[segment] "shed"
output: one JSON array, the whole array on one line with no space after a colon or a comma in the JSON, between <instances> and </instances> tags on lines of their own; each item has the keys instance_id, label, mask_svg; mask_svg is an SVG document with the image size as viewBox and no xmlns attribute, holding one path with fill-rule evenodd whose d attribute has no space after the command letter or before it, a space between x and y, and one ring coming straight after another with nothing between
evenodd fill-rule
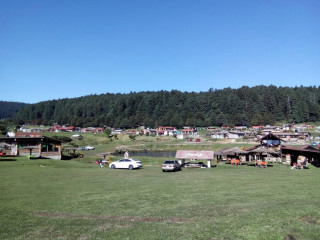
<instances>
[{"instance_id":1,"label":"shed","mask_svg":"<svg viewBox=\"0 0 320 240\"><path fill-rule=\"evenodd\" d=\"M207 165L210 169L211 165L211 161L213 160L214 156L214 151L203 151L185 150L177 150L175 158L180 159L184 164L185 159L190 159L197 160L201 159L202 160L207 160Z\"/></svg>"}]
</instances>

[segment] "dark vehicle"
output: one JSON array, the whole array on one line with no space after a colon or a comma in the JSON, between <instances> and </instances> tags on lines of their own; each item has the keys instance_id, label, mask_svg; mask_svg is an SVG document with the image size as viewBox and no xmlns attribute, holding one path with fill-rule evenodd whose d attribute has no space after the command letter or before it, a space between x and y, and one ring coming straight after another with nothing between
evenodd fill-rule
<instances>
[{"instance_id":1,"label":"dark vehicle","mask_svg":"<svg viewBox=\"0 0 320 240\"><path fill-rule=\"evenodd\" d=\"M162 165L162 171L164 172L168 171L172 171L176 172L177 171L181 171L181 166L179 162L175 160L169 160L165 161Z\"/></svg>"},{"instance_id":2,"label":"dark vehicle","mask_svg":"<svg viewBox=\"0 0 320 240\"><path fill-rule=\"evenodd\" d=\"M183 163L183 167L190 168L207 168L207 164L206 166L203 162L188 162L184 164Z\"/></svg>"}]
</instances>

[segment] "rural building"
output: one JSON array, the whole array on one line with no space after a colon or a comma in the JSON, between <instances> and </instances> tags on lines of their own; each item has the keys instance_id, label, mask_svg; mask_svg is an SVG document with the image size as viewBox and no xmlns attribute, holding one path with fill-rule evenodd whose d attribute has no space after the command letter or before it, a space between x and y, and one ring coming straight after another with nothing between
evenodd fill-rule
<instances>
[{"instance_id":1,"label":"rural building","mask_svg":"<svg viewBox=\"0 0 320 240\"><path fill-rule=\"evenodd\" d=\"M311 133L307 132L296 132L292 133L288 132L274 132L276 133L272 133L282 139L285 139L287 141L296 141L300 139L301 140L310 141L311 135Z\"/></svg>"},{"instance_id":2,"label":"rural building","mask_svg":"<svg viewBox=\"0 0 320 240\"><path fill-rule=\"evenodd\" d=\"M91 127L87 127L89 128L85 128L81 129L81 133L102 133L104 132L104 128L99 128Z\"/></svg>"},{"instance_id":3,"label":"rural building","mask_svg":"<svg viewBox=\"0 0 320 240\"><path fill-rule=\"evenodd\" d=\"M228 131L222 130L224 131L217 131L212 133L211 136L212 139L223 139L228 138Z\"/></svg>"},{"instance_id":4,"label":"rural building","mask_svg":"<svg viewBox=\"0 0 320 240\"><path fill-rule=\"evenodd\" d=\"M199 136L196 129L190 128L184 128L177 137L179 139L191 138L195 138L199 137Z\"/></svg>"},{"instance_id":5,"label":"rural building","mask_svg":"<svg viewBox=\"0 0 320 240\"><path fill-rule=\"evenodd\" d=\"M180 164L184 164L186 159L187 160L197 161L200 160L207 160L207 167L210 168L211 168L212 164L212 160L214 159L214 151L203 151L185 150L177 150L175 158L179 159Z\"/></svg>"},{"instance_id":6,"label":"rural building","mask_svg":"<svg viewBox=\"0 0 320 240\"><path fill-rule=\"evenodd\" d=\"M250 161L255 160L260 160L268 158L278 158L281 160L280 158L281 154L281 144L282 140L277 136L271 133L261 137L257 140L260 144L256 146L245 149L245 153L241 153L241 155L246 155L246 159Z\"/></svg>"},{"instance_id":7,"label":"rural building","mask_svg":"<svg viewBox=\"0 0 320 240\"><path fill-rule=\"evenodd\" d=\"M229 131L228 134L228 138L232 139L236 139L243 138L246 134L245 132L239 131Z\"/></svg>"},{"instance_id":8,"label":"rural building","mask_svg":"<svg viewBox=\"0 0 320 240\"><path fill-rule=\"evenodd\" d=\"M178 131L173 127L161 127L163 126L159 127L156 129L157 133L157 135L169 135L167 136L171 135L171 136L178 133Z\"/></svg>"},{"instance_id":9,"label":"rural building","mask_svg":"<svg viewBox=\"0 0 320 240\"><path fill-rule=\"evenodd\" d=\"M291 147L287 146L283 146L281 149L281 152L283 156L290 156L291 163L289 164L293 165L292 164L297 162L299 156L302 156L306 158L308 162L318 167L320 167L320 149L319 149L309 145L298 148Z\"/></svg>"},{"instance_id":10,"label":"rural building","mask_svg":"<svg viewBox=\"0 0 320 240\"><path fill-rule=\"evenodd\" d=\"M156 135L157 131L154 129L150 129L148 128L143 130L143 134L145 135L149 134L150 135Z\"/></svg>"},{"instance_id":11,"label":"rural building","mask_svg":"<svg viewBox=\"0 0 320 240\"><path fill-rule=\"evenodd\" d=\"M235 125L234 130L239 131L243 131L247 130L247 126L236 126Z\"/></svg>"},{"instance_id":12,"label":"rural building","mask_svg":"<svg viewBox=\"0 0 320 240\"><path fill-rule=\"evenodd\" d=\"M15 137L10 137L0 138L1 151L7 155L18 156L27 156L31 155L35 157L47 158L54 159L61 159L62 153L61 145L61 141L47 137L40 135L42 134L28 133L15 133Z\"/></svg>"},{"instance_id":13,"label":"rural building","mask_svg":"<svg viewBox=\"0 0 320 240\"><path fill-rule=\"evenodd\" d=\"M252 126L252 130L255 132L257 132L261 131L264 127L263 125L255 125L257 126Z\"/></svg>"}]
</instances>

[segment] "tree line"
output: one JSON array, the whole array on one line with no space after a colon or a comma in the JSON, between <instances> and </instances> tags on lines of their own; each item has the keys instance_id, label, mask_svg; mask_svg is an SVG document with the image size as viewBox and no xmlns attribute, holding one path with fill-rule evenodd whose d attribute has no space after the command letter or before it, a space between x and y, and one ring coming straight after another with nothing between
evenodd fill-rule
<instances>
[{"instance_id":1,"label":"tree line","mask_svg":"<svg viewBox=\"0 0 320 240\"><path fill-rule=\"evenodd\" d=\"M21 108L27 105L26 103L14 102L0 101L0 119L10 118L16 114L20 108Z\"/></svg>"},{"instance_id":2,"label":"tree line","mask_svg":"<svg viewBox=\"0 0 320 240\"><path fill-rule=\"evenodd\" d=\"M17 124L29 123L38 125L66 124L82 127L93 126L106 126L118 128L134 128L142 125L152 128L159 126L173 126L179 128L185 126L193 126L204 127L209 126L264 125L268 124L272 125L278 122L296 123L320 121L320 86L306 87L278 87L272 86L243 87L236 89L227 88L220 90L210 89L206 92L183 92L175 90L169 91L159 91L133 92L126 94L115 94L109 93L97 95L92 95L75 98L46 101L24 106L12 117L12 121Z\"/></svg>"}]
</instances>

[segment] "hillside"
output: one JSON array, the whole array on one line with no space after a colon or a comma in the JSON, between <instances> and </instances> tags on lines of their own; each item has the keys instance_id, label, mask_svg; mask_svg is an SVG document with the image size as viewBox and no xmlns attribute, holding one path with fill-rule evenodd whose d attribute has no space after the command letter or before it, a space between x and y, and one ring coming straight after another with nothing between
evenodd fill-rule
<instances>
[{"instance_id":1,"label":"hillside","mask_svg":"<svg viewBox=\"0 0 320 240\"><path fill-rule=\"evenodd\" d=\"M42 102L24 107L14 116L14 120L20 124L27 123L48 125L54 123L67 124L84 127L89 126L107 126L125 128L130 128L142 125L153 127L161 125L169 125L179 127L186 126L201 126L242 125L273 124L277 122L312 122L320 120L320 87L292 87L258 86L250 88L245 86L238 89L227 88L222 90L212 90L198 93L192 92L169 91L147 92L132 92L128 94L113 94L109 93L98 95L93 95L69 99L62 99Z\"/></svg>"},{"instance_id":2,"label":"hillside","mask_svg":"<svg viewBox=\"0 0 320 240\"><path fill-rule=\"evenodd\" d=\"M0 101L0 119L11 118L18 112L18 110L27 105L26 103L12 102Z\"/></svg>"}]
</instances>

